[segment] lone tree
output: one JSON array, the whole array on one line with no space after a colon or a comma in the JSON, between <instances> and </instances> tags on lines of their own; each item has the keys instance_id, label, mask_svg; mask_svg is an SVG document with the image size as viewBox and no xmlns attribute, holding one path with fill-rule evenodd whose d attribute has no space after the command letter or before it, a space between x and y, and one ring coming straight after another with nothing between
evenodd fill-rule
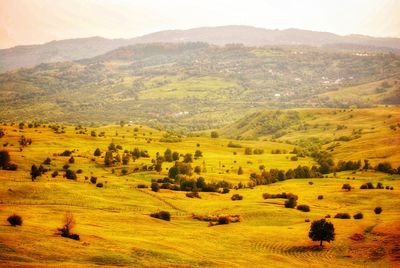
<instances>
[{"instance_id":1,"label":"lone tree","mask_svg":"<svg viewBox=\"0 0 400 268\"><path fill-rule=\"evenodd\" d=\"M325 219L320 219L322 220L314 221L312 222L311 227L309 233L309 238L313 241L320 241L320 245L322 248L323 244L323 240L329 242L334 241L335 237L334 225L332 223L328 222L327 223Z\"/></svg>"}]
</instances>

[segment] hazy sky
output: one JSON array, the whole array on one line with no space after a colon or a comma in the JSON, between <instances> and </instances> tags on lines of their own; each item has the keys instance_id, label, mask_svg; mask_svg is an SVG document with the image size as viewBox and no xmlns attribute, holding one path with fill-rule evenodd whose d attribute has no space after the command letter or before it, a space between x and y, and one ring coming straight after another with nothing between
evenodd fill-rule
<instances>
[{"instance_id":1,"label":"hazy sky","mask_svg":"<svg viewBox=\"0 0 400 268\"><path fill-rule=\"evenodd\" d=\"M400 0L243 0L134 0L0 0L0 48L24 44L33 44L62 39L95 36L100 36L112 38L129 38L160 30L171 29L184 29L202 26L237 25L248 25L273 29L298 28L319 31L327 31L339 34L349 34L353 33L377 36L385 36L400 37Z\"/></svg>"}]
</instances>

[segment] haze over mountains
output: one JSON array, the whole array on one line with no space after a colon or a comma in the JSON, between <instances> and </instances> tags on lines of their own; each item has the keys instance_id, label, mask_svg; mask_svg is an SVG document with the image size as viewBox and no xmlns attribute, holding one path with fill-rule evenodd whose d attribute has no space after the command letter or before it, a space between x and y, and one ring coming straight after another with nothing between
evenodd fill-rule
<instances>
[{"instance_id":1,"label":"haze over mountains","mask_svg":"<svg viewBox=\"0 0 400 268\"><path fill-rule=\"evenodd\" d=\"M170 30L157 32L130 39L108 39L100 37L95 37L54 41L40 45L18 46L12 48L0 50L0 72L3 72L23 67L32 67L42 63L46 63L75 60L94 57L124 46L143 43L166 42L205 42L210 44L221 45L236 43L240 43L247 46L282 45L298 45L325 46L344 49L376 50L400 52L400 38L380 38L358 35L352 35L342 36L331 33L302 30L296 29L276 30L272 30L247 26L220 26L218 27L204 27L185 30Z\"/></svg>"}]
</instances>

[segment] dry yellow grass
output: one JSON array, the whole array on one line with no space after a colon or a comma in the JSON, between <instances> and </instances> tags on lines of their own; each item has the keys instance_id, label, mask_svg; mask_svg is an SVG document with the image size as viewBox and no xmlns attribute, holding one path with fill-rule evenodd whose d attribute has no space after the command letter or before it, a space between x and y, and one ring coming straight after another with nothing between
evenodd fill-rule
<instances>
[{"instance_id":1,"label":"dry yellow grass","mask_svg":"<svg viewBox=\"0 0 400 268\"><path fill-rule=\"evenodd\" d=\"M194 166L206 162L207 172L203 174L207 181L224 179L234 183L241 182L246 183L250 173L258 171L258 166L263 164L268 168L288 168L303 164L310 165L314 163L312 159L306 158L298 162L290 161L290 155L273 155L268 152L273 149L293 149L292 145L263 141L244 141L240 143L245 147L263 148L267 152L262 155L245 156L242 149L227 148L227 143L231 140L199 137L184 137L182 142L169 144L159 142L162 132L144 127L134 132L134 126L109 126L96 129L97 133L105 130L106 138L75 133L74 127L66 127L66 134L55 134L48 128L27 128L20 132L17 127L3 126L7 134L1 140L2 144L9 142L7 148L11 154L12 161L19 165L19 171L0 171L0 266L5 267L106 267L123 266L158 267L380 267L399 266L399 252L395 250L399 245L398 234L400 186L399 176L372 172L342 173L322 179L294 179L252 189L231 190L230 194L200 193L201 199L186 198L184 192L165 190L155 193L147 189L136 189L138 183L150 184L151 179L166 177L168 164L164 164L161 174L153 171L136 173L120 176L120 166L112 174L112 168L105 168L101 158L91 162L94 149L98 147L104 151L111 141L130 150L136 147L147 149L153 158L157 152L163 153L167 147L182 153L193 153L197 148L203 152L204 157L195 161ZM310 224L304 220L317 220L329 214L333 217L337 212L364 213L364 220L329 219L334 223L337 235L336 240L321 250L314 247L317 243L310 241L307 236ZM32 163L39 164L48 157L52 157L51 169L60 169L67 161L68 157L52 156L68 149L78 149L74 154L76 164L71 164L72 170L83 169L76 182L67 180L60 175L52 179L49 172L34 182L30 181L29 170ZM261 195L265 193L293 192L299 196L298 204L308 204L312 212L306 213L293 209L284 208L282 199L272 199L264 200ZM192 213L204 215L239 214L242 220L238 223L208 227L207 223L192 219ZM73 212L77 222L75 230L81 237L81 242L63 238L56 234L57 227L61 227L63 217L67 211ZM366 182L371 182L394 186L394 190L360 190L359 186ZM164 210L170 211L173 219L169 222L149 217L149 213ZM22 226L10 227L5 219L13 213L21 215L25 221ZM17 142L21 134L33 139L33 144L20 151ZM99 181L105 183L105 188L98 188L86 181L83 176L97 175ZM341 185L349 182L355 189L349 192L341 191ZM140 159L128 165L130 169L141 163L150 163L150 159ZM366 238L360 242L349 239L357 232ZM245 198L240 201L231 201L230 197L237 192ZM382 215L375 215L373 209L380 205L383 209ZM236 171L240 165L246 172L242 175L237 175ZM324 200L317 200L317 195L324 195Z\"/></svg>"}]
</instances>

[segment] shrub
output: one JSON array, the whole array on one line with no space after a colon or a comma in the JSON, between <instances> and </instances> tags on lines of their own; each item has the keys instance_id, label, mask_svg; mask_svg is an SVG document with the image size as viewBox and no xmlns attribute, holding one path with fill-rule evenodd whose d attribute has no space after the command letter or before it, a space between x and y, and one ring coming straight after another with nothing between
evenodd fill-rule
<instances>
[{"instance_id":1,"label":"shrub","mask_svg":"<svg viewBox=\"0 0 400 268\"><path fill-rule=\"evenodd\" d=\"M92 184L96 184L97 180L97 177L91 176L90 181Z\"/></svg>"},{"instance_id":2,"label":"shrub","mask_svg":"<svg viewBox=\"0 0 400 268\"><path fill-rule=\"evenodd\" d=\"M334 218L345 219L349 219L351 218L349 214L347 213L337 213Z\"/></svg>"},{"instance_id":3,"label":"shrub","mask_svg":"<svg viewBox=\"0 0 400 268\"><path fill-rule=\"evenodd\" d=\"M362 184L360 187L360 189L368 189L368 188L367 184Z\"/></svg>"},{"instance_id":4,"label":"shrub","mask_svg":"<svg viewBox=\"0 0 400 268\"><path fill-rule=\"evenodd\" d=\"M46 165L50 165L51 163L51 159L48 157L47 156L46 160L44 160L43 164Z\"/></svg>"},{"instance_id":5,"label":"shrub","mask_svg":"<svg viewBox=\"0 0 400 268\"><path fill-rule=\"evenodd\" d=\"M161 211L157 212L150 214L151 217L156 218L167 221L170 221L171 217L169 212L165 211Z\"/></svg>"},{"instance_id":6,"label":"shrub","mask_svg":"<svg viewBox=\"0 0 400 268\"><path fill-rule=\"evenodd\" d=\"M63 227L57 229L59 231L61 236L64 237L70 238L76 240L80 240L80 239L79 235L75 234L72 233L72 231L76 223L76 222L72 213L71 212L67 212L64 218L63 225L64 223Z\"/></svg>"},{"instance_id":7,"label":"shrub","mask_svg":"<svg viewBox=\"0 0 400 268\"><path fill-rule=\"evenodd\" d=\"M54 171L51 175L53 179L54 178L58 176L58 171Z\"/></svg>"},{"instance_id":8,"label":"shrub","mask_svg":"<svg viewBox=\"0 0 400 268\"><path fill-rule=\"evenodd\" d=\"M219 216L218 219L218 224L228 224L230 223L230 219L229 216Z\"/></svg>"},{"instance_id":9,"label":"shrub","mask_svg":"<svg viewBox=\"0 0 400 268\"><path fill-rule=\"evenodd\" d=\"M66 178L70 180L76 180L77 178L77 176L74 171L73 171L69 169L67 169L65 175Z\"/></svg>"},{"instance_id":10,"label":"shrub","mask_svg":"<svg viewBox=\"0 0 400 268\"><path fill-rule=\"evenodd\" d=\"M384 189L384 187L382 183L380 182L378 183L377 184L376 189Z\"/></svg>"},{"instance_id":11,"label":"shrub","mask_svg":"<svg viewBox=\"0 0 400 268\"><path fill-rule=\"evenodd\" d=\"M10 156L8 151L4 150L3 150L1 151L0 152L0 168L5 167L9 164L10 160Z\"/></svg>"},{"instance_id":12,"label":"shrub","mask_svg":"<svg viewBox=\"0 0 400 268\"><path fill-rule=\"evenodd\" d=\"M354 215L353 216L354 219L363 219L363 215L360 211L359 213L357 213Z\"/></svg>"},{"instance_id":13,"label":"shrub","mask_svg":"<svg viewBox=\"0 0 400 268\"><path fill-rule=\"evenodd\" d=\"M14 214L10 216L7 219L7 221L11 224L9 225L16 227L14 226L20 225L18 226L22 225L23 222L22 217L16 214Z\"/></svg>"},{"instance_id":14,"label":"shrub","mask_svg":"<svg viewBox=\"0 0 400 268\"><path fill-rule=\"evenodd\" d=\"M97 182L96 187L101 188L103 187L103 183L98 183Z\"/></svg>"},{"instance_id":15,"label":"shrub","mask_svg":"<svg viewBox=\"0 0 400 268\"><path fill-rule=\"evenodd\" d=\"M351 189L351 185L349 184L343 184L342 189L345 190L350 191Z\"/></svg>"},{"instance_id":16,"label":"shrub","mask_svg":"<svg viewBox=\"0 0 400 268\"><path fill-rule=\"evenodd\" d=\"M221 193L224 194L226 194L230 192L229 188L225 187L224 187Z\"/></svg>"},{"instance_id":17,"label":"shrub","mask_svg":"<svg viewBox=\"0 0 400 268\"><path fill-rule=\"evenodd\" d=\"M231 198L232 201L238 200L242 200L243 198L243 196L238 194L234 194Z\"/></svg>"},{"instance_id":18,"label":"shrub","mask_svg":"<svg viewBox=\"0 0 400 268\"><path fill-rule=\"evenodd\" d=\"M193 198L197 198L201 199L201 197L198 192L189 192L191 193L186 193L186 197Z\"/></svg>"},{"instance_id":19,"label":"shrub","mask_svg":"<svg viewBox=\"0 0 400 268\"><path fill-rule=\"evenodd\" d=\"M367 182L369 183L366 183L368 189L375 189L375 188L371 182Z\"/></svg>"},{"instance_id":20,"label":"shrub","mask_svg":"<svg viewBox=\"0 0 400 268\"><path fill-rule=\"evenodd\" d=\"M144 184L139 184L138 183L137 188L148 188L148 186Z\"/></svg>"},{"instance_id":21,"label":"shrub","mask_svg":"<svg viewBox=\"0 0 400 268\"><path fill-rule=\"evenodd\" d=\"M296 199L293 197L291 197L287 200L286 200L284 204L285 208L292 208L296 207L297 203Z\"/></svg>"},{"instance_id":22,"label":"shrub","mask_svg":"<svg viewBox=\"0 0 400 268\"><path fill-rule=\"evenodd\" d=\"M376 207L374 210L375 214L381 214L382 210L382 208L380 207Z\"/></svg>"},{"instance_id":23,"label":"shrub","mask_svg":"<svg viewBox=\"0 0 400 268\"><path fill-rule=\"evenodd\" d=\"M310 211L310 207L307 205L299 205L298 204L297 209L304 212L309 212Z\"/></svg>"},{"instance_id":24,"label":"shrub","mask_svg":"<svg viewBox=\"0 0 400 268\"><path fill-rule=\"evenodd\" d=\"M158 192L160 188L158 183L156 182L152 182L151 186L151 190L155 192Z\"/></svg>"},{"instance_id":25,"label":"shrub","mask_svg":"<svg viewBox=\"0 0 400 268\"><path fill-rule=\"evenodd\" d=\"M325 197L323 195L319 195L318 198L318 200L321 200Z\"/></svg>"}]
</instances>

